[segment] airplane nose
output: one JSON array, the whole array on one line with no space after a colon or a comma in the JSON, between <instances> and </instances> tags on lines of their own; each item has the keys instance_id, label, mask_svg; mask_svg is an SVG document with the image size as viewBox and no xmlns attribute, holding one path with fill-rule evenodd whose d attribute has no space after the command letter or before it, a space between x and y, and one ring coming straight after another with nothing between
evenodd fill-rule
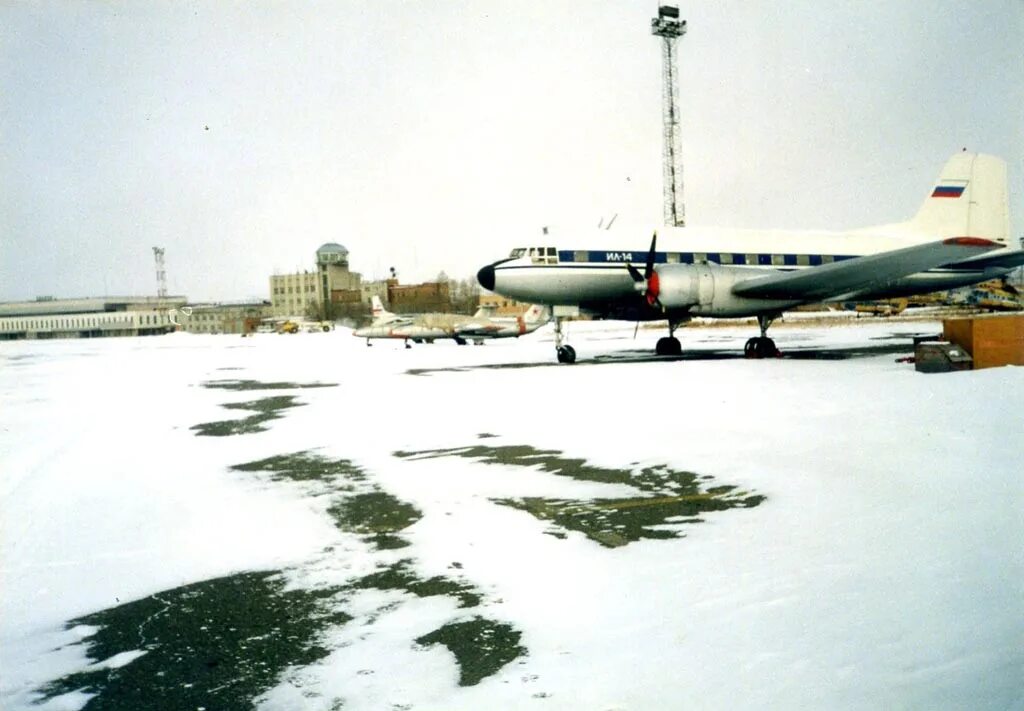
<instances>
[{"instance_id":1,"label":"airplane nose","mask_svg":"<svg viewBox=\"0 0 1024 711\"><path fill-rule=\"evenodd\" d=\"M477 278L480 285L485 289L489 291L493 291L495 283L495 271L493 265L487 265L478 271Z\"/></svg>"}]
</instances>

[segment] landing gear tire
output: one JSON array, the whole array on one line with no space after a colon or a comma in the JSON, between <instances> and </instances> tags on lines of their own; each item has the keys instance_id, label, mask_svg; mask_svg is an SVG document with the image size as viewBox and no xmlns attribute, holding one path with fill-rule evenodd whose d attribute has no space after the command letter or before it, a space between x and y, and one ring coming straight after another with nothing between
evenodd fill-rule
<instances>
[{"instance_id":1,"label":"landing gear tire","mask_svg":"<svg viewBox=\"0 0 1024 711\"><path fill-rule=\"evenodd\" d=\"M672 336L660 338L656 344L656 354L660 356L679 356L682 354L681 345L678 339Z\"/></svg>"},{"instance_id":2,"label":"landing gear tire","mask_svg":"<svg viewBox=\"0 0 1024 711\"><path fill-rule=\"evenodd\" d=\"M467 344L466 340L460 337L454 337L454 342L455 340L456 344L462 346Z\"/></svg>"},{"instance_id":3,"label":"landing gear tire","mask_svg":"<svg viewBox=\"0 0 1024 711\"><path fill-rule=\"evenodd\" d=\"M556 351L558 362L568 364L574 363L576 359L576 351L570 346L559 346Z\"/></svg>"},{"instance_id":4,"label":"landing gear tire","mask_svg":"<svg viewBox=\"0 0 1024 711\"><path fill-rule=\"evenodd\" d=\"M773 340L767 337L755 337L748 340L744 349L744 357L758 359L779 357L781 355L776 346Z\"/></svg>"}]
</instances>

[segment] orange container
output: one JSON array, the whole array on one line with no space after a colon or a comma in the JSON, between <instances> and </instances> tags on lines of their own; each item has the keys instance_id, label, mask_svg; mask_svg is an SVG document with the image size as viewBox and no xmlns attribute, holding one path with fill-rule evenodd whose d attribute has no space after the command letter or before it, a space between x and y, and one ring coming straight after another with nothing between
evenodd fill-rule
<instances>
[{"instance_id":1,"label":"orange container","mask_svg":"<svg viewBox=\"0 0 1024 711\"><path fill-rule=\"evenodd\" d=\"M949 319L943 321L943 335L945 339L962 347L972 356L975 369L1008 365L1024 365L1024 315L992 315Z\"/></svg>"}]
</instances>

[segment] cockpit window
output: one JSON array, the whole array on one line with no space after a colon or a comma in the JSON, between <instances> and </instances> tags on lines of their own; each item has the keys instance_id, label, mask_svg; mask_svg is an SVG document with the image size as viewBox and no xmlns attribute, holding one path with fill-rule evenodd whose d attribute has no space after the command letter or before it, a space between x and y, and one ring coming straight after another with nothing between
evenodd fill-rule
<instances>
[{"instance_id":1,"label":"cockpit window","mask_svg":"<svg viewBox=\"0 0 1024 711\"><path fill-rule=\"evenodd\" d=\"M558 264L557 250L553 247L538 247L530 249L530 256L534 264Z\"/></svg>"},{"instance_id":2,"label":"cockpit window","mask_svg":"<svg viewBox=\"0 0 1024 711\"><path fill-rule=\"evenodd\" d=\"M557 248L553 247L534 247L532 248L516 248L511 251L510 258L515 259L528 256L534 264L558 264Z\"/></svg>"}]
</instances>

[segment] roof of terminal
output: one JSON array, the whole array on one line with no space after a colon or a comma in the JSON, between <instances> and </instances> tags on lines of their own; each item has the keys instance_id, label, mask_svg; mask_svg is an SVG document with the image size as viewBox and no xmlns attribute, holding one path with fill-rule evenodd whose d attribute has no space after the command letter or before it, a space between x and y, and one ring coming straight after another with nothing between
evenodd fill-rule
<instances>
[{"instance_id":1,"label":"roof of terminal","mask_svg":"<svg viewBox=\"0 0 1024 711\"><path fill-rule=\"evenodd\" d=\"M149 297L109 296L71 299L43 299L32 301L8 302L0 303L0 317L9 316L38 316L83 313L108 312L140 310L150 310L160 308L178 308L188 302L185 296Z\"/></svg>"}]
</instances>

